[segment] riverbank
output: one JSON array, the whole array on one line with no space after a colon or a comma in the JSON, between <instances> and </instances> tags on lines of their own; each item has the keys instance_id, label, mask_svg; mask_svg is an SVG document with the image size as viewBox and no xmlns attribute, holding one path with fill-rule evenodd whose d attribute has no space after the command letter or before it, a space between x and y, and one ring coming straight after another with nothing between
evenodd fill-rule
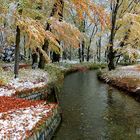
<instances>
[{"instance_id":1,"label":"riverbank","mask_svg":"<svg viewBox=\"0 0 140 140\"><path fill-rule=\"evenodd\" d=\"M26 67L22 67L19 72L19 78L14 79L13 68L12 66L5 66L3 70L1 67L0 84L0 94L2 107L2 111L0 111L0 122L1 126L0 129L0 133L2 133L2 138L17 138L16 132L19 138L27 138L38 139L40 140L46 138L51 139L54 133L60 122L60 117L59 102L58 95L61 90L63 82L65 76L71 73L79 71L86 71L90 69L96 69L105 67L105 65L99 64L88 63L76 64L66 64L68 63L63 64L50 64L46 65L45 70L41 70L37 69L33 71L30 66ZM25 120L29 120L31 122L36 119L37 119L34 124L30 127L25 128L26 124ZM39 100L43 101L43 105L34 105L34 99L40 102ZM37 109L38 115L40 110L44 110L44 114L35 116L34 113ZM33 115L34 116L30 116L29 111L29 110L34 110ZM9 120L13 121L9 126L4 124L6 123L9 124ZM3 104L3 100L5 102L9 100L8 104ZM22 113L24 119L20 119ZM17 119L16 126L14 120ZM33 100L33 104L30 103L31 100ZM17 105L16 101L20 102ZM45 111L45 108L48 108L48 110ZM11 126L14 129L10 129ZM4 110L6 108L9 110ZM24 114L24 109L26 113ZM30 117L30 120L27 118ZM22 130L19 128L23 128ZM18 105L21 104L21 106Z\"/></svg>"},{"instance_id":2,"label":"riverbank","mask_svg":"<svg viewBox=\"0 0 140 140\"><path fill-rule=\"evenodd\" d=\"M130 95L134 97L136 97L136 99L140 99L140 65L134 65L132 66L128 66L120 67L115 70L110 71L106 70L100 71L98 75L99 79L102 80L107 83L115 87L117 87L117 88L125 91Z\"/></svg>"}]
</instances>

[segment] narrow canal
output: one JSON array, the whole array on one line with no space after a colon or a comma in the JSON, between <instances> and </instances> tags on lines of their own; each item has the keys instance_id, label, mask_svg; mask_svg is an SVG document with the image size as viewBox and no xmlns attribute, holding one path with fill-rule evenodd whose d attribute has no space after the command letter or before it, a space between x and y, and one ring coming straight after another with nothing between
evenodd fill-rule
<instances>
[{"instance_id":1,"label":"narrow canal","mask_svg":"<svg viewBox=\"0 0 140 140\"><path fill-rule=\"evenodd\" d=\"M54 140L140 140L140 104L132 98L121 92L101 82L97 79L95 71L84 72L84 73L80 72L78 73L72 74L66 77L64 83L63 92L60 99L61 105L63 112L63 121L59 129L54 138Z\"/></svg>"}]
</instances>

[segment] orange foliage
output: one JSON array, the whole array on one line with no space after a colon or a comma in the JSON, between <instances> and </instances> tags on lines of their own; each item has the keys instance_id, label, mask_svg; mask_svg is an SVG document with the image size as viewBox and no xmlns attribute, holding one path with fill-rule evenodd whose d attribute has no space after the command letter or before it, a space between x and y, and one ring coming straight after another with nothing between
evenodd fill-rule
<instances>
[{"instance_id":1,"label":"orange foliage","mask_svg":"<svg viewBox=\"0 0 140 140\"><path fill-rule=\"evenodd\" d=\"M71 5L74 7L72 8L75 8L80 19L84 19L85 18L84 16L84 12L87 15L91 22L95 22L94 19L94 18L96 15L99 19L102 29L105 28L103 27L110 24L110 18L109 16L103 7L103 6L95 4L96 3L91 2L91 0L69 0L75 5Z\"/></svg>"}]
</instances>

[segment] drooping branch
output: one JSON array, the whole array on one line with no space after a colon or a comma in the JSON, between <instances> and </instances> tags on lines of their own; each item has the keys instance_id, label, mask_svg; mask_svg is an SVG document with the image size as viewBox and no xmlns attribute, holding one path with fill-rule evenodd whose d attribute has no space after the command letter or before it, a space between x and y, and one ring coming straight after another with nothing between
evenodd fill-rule
<instances>
[{"instance_id":1,"label":"drooping branch","mask_svg":"<svg viewBox=\"0 0 140 140\"><path fill-rule=\"evenodd\" d=\"M56 0L54 4L51 12L50 17L54 17L58 18L59 22L60 21L63 19L63 15L64 1L62 0ZM38 67L43 69L45 67L45 63L46 61L42 53L40 53L40 57L39 66ZM46 39L44 45L43 44L42 48L46 53L48 53L49 42L50 41ZM46 31L51 31L51 26L49 22L47 22L46 27Z\"/></svg>"}]
</instances>

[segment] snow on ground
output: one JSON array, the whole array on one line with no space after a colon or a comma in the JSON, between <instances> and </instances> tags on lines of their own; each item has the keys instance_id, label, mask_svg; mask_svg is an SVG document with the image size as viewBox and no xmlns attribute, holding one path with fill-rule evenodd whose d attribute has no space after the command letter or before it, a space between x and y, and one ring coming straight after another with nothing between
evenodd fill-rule
<instances>
[{"instance_id":1,"label":"snow on ground","mask_svg":"<svg viewBox=\"0 0 140 140\"><path fill-rule=\"evenodd\" d=\"M132 70L122 69L117 69L117 70L109 72L108 76L109 74L109 77L120 78L126 78L127 77L131 78L131 77L135 78L139 78L140 80L140 72Z\"/></svg>"},{"instance_id":2,"label":"snow on ground","mask_svg":"<svg viewBox=\"0 0 140 140\"><path fill-rule=\"evenodd\" d=\"M71 64L79 64L79 60L70 60L72 61L68 60L61 60L60 62Z\"/></svg>"},{"instance_id":3,"label":"snow on ground","mask_svg":"<svg viewBox=\"0 0 140 140\"><path fill-rule=\"evenodd\" d=\"M15 94L16 90L15 92L15 89L11 89L9 91L9 89L4 87L0 87L0 96L13 96L11 95Z\"/></svg>"},{"instance_id":4,"label":"snow on ground","mask_svg":"<svg viewBox=\"0 0 140 140\"><path fill-rule=\"evenodd\" d=\"M42 87L46 85L49 79L48 73L43 71L44 70L35 69L37 70L27 69L23 69L19 71L19 78L15 79L13 77L15 76L11 74L7 74L8 72L8 71L0 73L3 75L1 76L4 80L5 79L6 83L5 85L0 87L0 96L10 96L14 95L16 91L20 91L24 90L29 89L40 87Z\"/></svg>"},{"instance_id":5,"label":"snow on ground","mask_svg":"<svg viewBox=\"0 0 140 140\"><path fill-rule=\"evenodd\" d=\"M134 66L130 66L120 67L115 70L111 71L107 71L104 73L103 74L104 79L108 82L108 81L113 80L117 82L118 85L119 83L119 86L123 85L121 86L125 85L131 89L132 89L132 86L134 90L135 89L134 91L136 91L140 89L140 65L132 65Z\"/></svg>"},{"instance_id":6,"label":"snow on ground","mask_svg":"<svg viewBox=\"0 0 140 140\"><path fill-rule=\"evenodd\" d=\"M50 114L52 110L52 109L56 106L52 104L50 105L39 104L35 106L25 107L27 108L21 108L17 110L7 111L9 112L4 112L0 113L0 139L3 140L11 140L9 139L16 140L21 140L25 139L28 135L28 134L36 125L39 121L45 117L46 118Z\"/></svg>"},{"instance_id":7,"label":"snow on ground","mask_svg":"<svg viewBox=\"0 0 140 140\"><path fill-rule=\"evenodd\" d=\"M108 70L105 74L108 76L106 77L117 78L121 78L119 79L128 78L139 79L140 81L140 65L133 65L131 66L126 66L120 67L115 70L111 71L108 72Z\"/></svg>"},{"instance_id":8,"label":"snow on ground","mask_svg":"<svg viewBox=\"0 0 140 140\"><path fill-rule=\"evenodd\" d=\"M124 66L120 68L122 69L126 69L124 70L132 69L136 68L136 65L131 65L129 66Z\"/></svg>"}]
</instances>

